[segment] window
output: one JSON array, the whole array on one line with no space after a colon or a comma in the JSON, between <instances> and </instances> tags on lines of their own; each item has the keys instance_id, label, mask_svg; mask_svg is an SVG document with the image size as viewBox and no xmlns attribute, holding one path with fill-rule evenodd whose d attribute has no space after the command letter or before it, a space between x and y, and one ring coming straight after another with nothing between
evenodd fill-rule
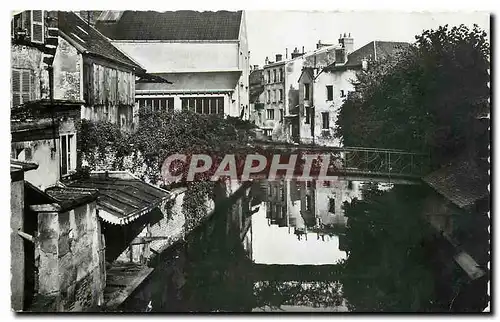
<instances>
[{"instance_id":1,"label":"window","mask_svg":"<svg viewBox=\"0 0 500 322\"><path fill-rule=\"evenodd\" d=\"M323 187L331 187L331 181L327 180L328 181L323 181Z\"/></svg>"},{"instance_id":2,"label":"window","mask_svg":"<svg viewBox=\"0 0 500 322\"><path fill-rule=\"evenodd\" d=\"M61 154L60 152L61 162L61 175L65 175L76 168L76 145L75 134L65 134L60 136Z\"/></svg>"},{"instance_id":3,"label":"window","mask_svg":"<svg viewBox=\"0 0 500 322\"><path fill-rule=\"evenodd\" d=\"M282 122L284 117L284 113L283 109L280 109L280 121Z\"/></svg>"},{"instance_id":4,"label":"window","mask_svg":"<svg viewBox=\"0 0 500 322\"><path fill-rule=\"evenodd\" d=\"M164 111L173 112L174 110L174 98L172 97L167 97L163 98L137 98L136 101L139 105L139 108L144 108L150 111ZM184 104L183 107L184 109Z\"/></svg>"},{"instance_id":5,"label":"window","mask_svg":"<svg viewBox=\"0 0 500 322\"><path fill-rule=\"evenodd\" d=\"M329 129L329 113L327 112L322 112L322 129L325 130Z\"/></svg>"},{"instance_id":6,"label":"window","mask_svg":"<svg viewBox=\"0 0 500 322\"><path fill-rule=\"evenodd\" d=\"M270 120L274 120L274 109L267 109L267 119Z\"/></svg>"},{"instance_id":7,"label":"window","mask_svg":"<svg viewBox=\"0 0 500 322\"><path fill-rule=\"evenodd\" d=\"M273 82L277 82L277 72L275 68L273 71L274 77L273 78Z\"/></svg>"},{"instance_id":8,"label":"window","mask_svg":"<svg viewBox=\"0 0 500 322\"><path fill-rule=\"evenodd\" d=\"M30 32L31 36L31 41L35 43L44 43L44 18L43 20L44 15L42 10L32 10L31 13L31 28Z\"/></svg>"},{"instance_id":9,"label":"window","mask_svg":"<svg viewBox=\"0 0 500 322\"><path fill-rule=\"evenodd\" d=\"M282 102L283 100L283 89L279 89L279 101Z\"/></svg>"},{"instance_id":10,"label":"window","mask_svg":"<svg viewBox=\"0 0 500 322\"><path fill-rule=\"evenodd\" d=\"M271 92L269 89L267 92L267 99L268 105L271 101Z\"/></svg>"},{"instance_id":11,"label":"window","mask_svg":"<svg viewBox=\"0 0 500 322\"><path fill-rule=\"evenodd\" d=\"M335 199L334 197L330 197L329 200L329 212L331 213L335 213Z\"/></svg>"},{"instance_id":12,"label":"window","mask_svg":"<svg viewBox=\"0 0 500 322\"><path fill-rule=\"evenodd\" d=\"M340 95L341 93L340 97L345 97L346 96L344 90L340 90Z\"/></svg>"},{"instance_id":13,"label":"window","mask_svg":"<svg viewBox=\"0 0 500 322\"><path fill-rule=\"evenodd\" d=\"M306 209L307 211L311 211L312 207L311 203L312 199L310 195L306 195Z\"/></svg>"},{"instance_id":14,"label":"window","mask_svg":"<svg viewBox=\"0 0 500 322\"><path fill-rule=\"evenodd\" d=\"M304 86L304 98L305 100L309 100L310 92L310 85L309 83L305 83Z\"/></svg>"},{"instance_id":15,"label":"window","mask_svg":"<svg viewBox=\"0 0 500 322\"><path fill-rule=\"evenodd\" d=\"M327 99L328 101L332 101L333 99L333 87L332 85L328 85L326 86L327 92Z\"/></svg>"},{"instance_id":16,"label":"window","mask_svg":"<svg viewBox=\"0 0 500 322\"><path fill-rule=\"evenodd\" d=\"M306 114L305 117L305 124L310 124L311 118L311 108L309 107L305 107Z\"/></svg>"},{"instance_id":17,"label":"window","mask_svg":"<svg viewBox=\"0 0 500 322\"><path fill-rule=\"evenodd\" d=\"M273 102L276 102L274 103L278 102L278 91L275 89L273 92Z\"/></svg>"},{"instance_id":18,"label":"window","mask_svg":"<svg viewBox=\"0 0 500 322\"><path fill-rule=\"evenodd\" d=\"M348 182L347 188L350 190L354 189L353 188L353 183L350 179Z\"/></svg>"},{"instance_id":19,"label":"window","mask_svg":"<svg viewBox=\"0 0 500 322\"><path fill-rule=\"evenodd\" d=\"M283 68L280 68L279 71L280 76L280 80L282 83L284 79Z\"/></svg>"},{"instance_id":20,"label":"window","mask_svg":"<svg viewBox=\"0 0 500 322\"><path fill-rule=\"evenodd\" d=\"M208 115L224 115L224 97L188 97L186 98L181 98L181 105L183 111L195 111L196 113ZM173 97L172 99L172 112L173 110Z\"/></svg>"},{"instance_id":21,"label":"window","mask_svg":"<svg viewBox=\"0 0 500 322\"><path fill-rule=\"evenodd\" d=\"M270 83L271 83L271 72L269 69L267 72L267 82Z\"/></svg>"},{"instance_id":22,"label":"window","mask_svg":"<svg viewBox=\"0 0 500 322\"><path fill-rule=\"evenodd\" d=\"M17 106L25 103L29 101L34 99L35 85L35 80L34 76L33 71L26 69L12 69L12 106Z\"/></svg>"}]
</instances>

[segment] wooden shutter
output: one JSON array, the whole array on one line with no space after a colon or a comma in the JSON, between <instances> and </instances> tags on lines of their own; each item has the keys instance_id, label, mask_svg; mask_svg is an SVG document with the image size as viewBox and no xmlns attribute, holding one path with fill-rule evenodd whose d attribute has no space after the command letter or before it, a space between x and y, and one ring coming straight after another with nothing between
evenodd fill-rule
<instances>
[{"instance_id":1,"label":"wooden shutter","mask_svg":"<svg viewBox=\"0 0 500 322\"><path fill-rule=\"evenodd\" d=\"M44 26L43 11L41 10L32 10L31 13L31 41L35 43L44 43Z\"/></svg>"},{"instance_id":2,"label":"wooden shutter","mask_svg":"<svg viewBox=\"0 0 500 322\"><path fill-rule=\"evenodd\" d=\"M21 72L18 70L12 70L12 96L13 94L12 100L12 104L14 107L20 105L21 103Z\"/></svg>"},{"instance_id":3,"label":"wooden shutter","mask_svg":"<svg viewBox=\"0 0 500 322\"><path fill-rule=\"evenodd\" d=\"M23 70L22 73L21 83L22 99L22 103L26 103L26 102L30 101L31 92L30 87L30 78L31 74L29 70Z\"/></svg>"}]
</instances>

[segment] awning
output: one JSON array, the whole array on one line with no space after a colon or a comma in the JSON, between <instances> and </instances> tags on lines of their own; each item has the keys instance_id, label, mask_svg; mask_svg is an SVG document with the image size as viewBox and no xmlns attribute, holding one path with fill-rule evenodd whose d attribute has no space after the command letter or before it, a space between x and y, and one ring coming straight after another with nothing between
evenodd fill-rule
<instances>
[{"instance_id":1,"label":"awning","mask_svg":"<svg viewBox=\"0 0 500 322\"><path fill-rule=\"evenodd\" d=\"M97 172L91 173L90 178L78 179L67 184L70 187L75 187L91 189L95 189L99 191L99 195L97 203L99 210L99 216L105 221L112 224L125 225L146 214L155 208L161 205L161 203L169 199L171 195L168 191L158 188L139 179L128 172L124 171L111 171L109 172Z\"/></svg>"}]
</instances>

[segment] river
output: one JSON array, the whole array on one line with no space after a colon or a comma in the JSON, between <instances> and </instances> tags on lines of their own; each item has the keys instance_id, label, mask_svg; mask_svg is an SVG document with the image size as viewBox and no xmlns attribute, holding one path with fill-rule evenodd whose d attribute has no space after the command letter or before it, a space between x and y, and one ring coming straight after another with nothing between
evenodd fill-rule
<instances>
[{"instance_id":1,"label":"river","mask_svg":"<svg viewBox=\"0 0 500 322\"><path fill-rule=\"evenodd\" d=\"M416 186L395 186L381 183L373 184L345 180L300 182L291 180L254 182L243 197L233 204L216 208L215 212L204 224L193 231L187 238L159 256L154 264L156 268L148 280L122 306L122 311L159 312L284 312L302 311L335 312L358 311L446 311L448 302L439 298L449 298L449 294L439 294L443 278L435 276L438 269L429 252L438 241L417 213L423 188ZM453 282L459 277L451 272ZM365 196L371 200L364 203ZM382 205L378 200L384 197Z\"/></svg>"}]
</instances>

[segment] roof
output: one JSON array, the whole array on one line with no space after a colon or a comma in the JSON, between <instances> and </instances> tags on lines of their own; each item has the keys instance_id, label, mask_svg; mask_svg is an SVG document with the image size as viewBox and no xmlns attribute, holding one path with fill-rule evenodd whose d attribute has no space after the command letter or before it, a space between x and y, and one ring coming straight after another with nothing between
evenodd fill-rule
<instances>
[{"instance_id":1,"label":"roof","mask_svg":"<svg viewBox=\"0 0 500 322\"><path fill-rule=\"evenodd\" d=\"M478 165L473 160L463 157L440 169L423 178L424 181L432 187L439 193L458 207L463 208L473 205L476 201L489 196L488 188L489 178L487 171L481 171Z\"/></svg>"},{"instance_id":2,"label":"roof","mask_svg":"<svg viewBox=\"0 0 500 322\"><path fill-rule=\"evenodd\" d=\"M38 168L38 164L29 162L12 159L10 161L10 171L11 173L21 171L25 172L27 171L34 170Z\"/></svg>"},{"instance_id":3,"label":"roof","mask_svg":"<svg viewBox=\"0 0 500 322\"><path fill-rule=\"evenodd\" d=\"M61 36L71 43L78 51L102 57L117 62L124 64L134 69L142 71L144 70L141 66L113 45L110 40L79 17L79 16L72 12L58 11L58 17L59 31L62 33Z\"/></svg>"},{"instance_id":4,"label":"roof","mask_svg":"<svg viewBox=\"0 0 500 322\"><path fill-rule=\"evenodd\" d=\"M377 61L391 55L408 47L410 43L403 42L381 41L373 41L354 51L348 55L348 59L345 66L354 66L361 65L363 59L373 60Z\"/></svg>"},{"instance_id":5,"label":"roof","mask_svg":"<svg viewBox=\"0 0 500 322\"><path fill-rule=\"evenodd\" d=\"M148 213L170 197L169 192L144 182L125 171L92 173L89 178L78 179L67 184L68 187L76 188L95 189L99 191L98 206L102 211L98 214L103 220L112 224L123 225L127 224Z\"/></svg>"},{"instance_id":6,"label":"roof","mask_svg":"<svg viewBox=\"0 0 500 322\"><path fill-rule=\"evenodd\" d=\"M170 41L193 40L238 40L239 34L242 16L242 11L233 12L227 11L219 11L215 12L209 11L202 12L194 11L169 11L165 12L147 11L125 11L120 16L114 12L111 19L104 13L99 17L96 23L96 28L108 37L114 40L166 40Z\"/></svg>"},{"instance_id":7,"label":"roof","mask_svg":"<svg viewBox=\"0 0 500 322\"><path fill-rule=\"evenodd\" d=\"M98 198L98 191L94 189L87 189L68 187L59 187L58 186L54 187L46 188L45 193L56 201L61 207L61 209L72 209L80 205L88 203L94 201Z\"/></svg>"},{"instance_id":8,"label":"roof","mask_svg":"<svg viewBox=\"0 0 500 322\"><path fill-rule=\"evenodd\" d=\"M234 91L240 77L241 71L228 71L226 72L197 72L175 73L163 73L153 74L169 80L172 84L158 83L136 83L136 94L140 94L140 90L145 90L167 92L199 92L222 91Z\"/></svg>"}]
</instances>

